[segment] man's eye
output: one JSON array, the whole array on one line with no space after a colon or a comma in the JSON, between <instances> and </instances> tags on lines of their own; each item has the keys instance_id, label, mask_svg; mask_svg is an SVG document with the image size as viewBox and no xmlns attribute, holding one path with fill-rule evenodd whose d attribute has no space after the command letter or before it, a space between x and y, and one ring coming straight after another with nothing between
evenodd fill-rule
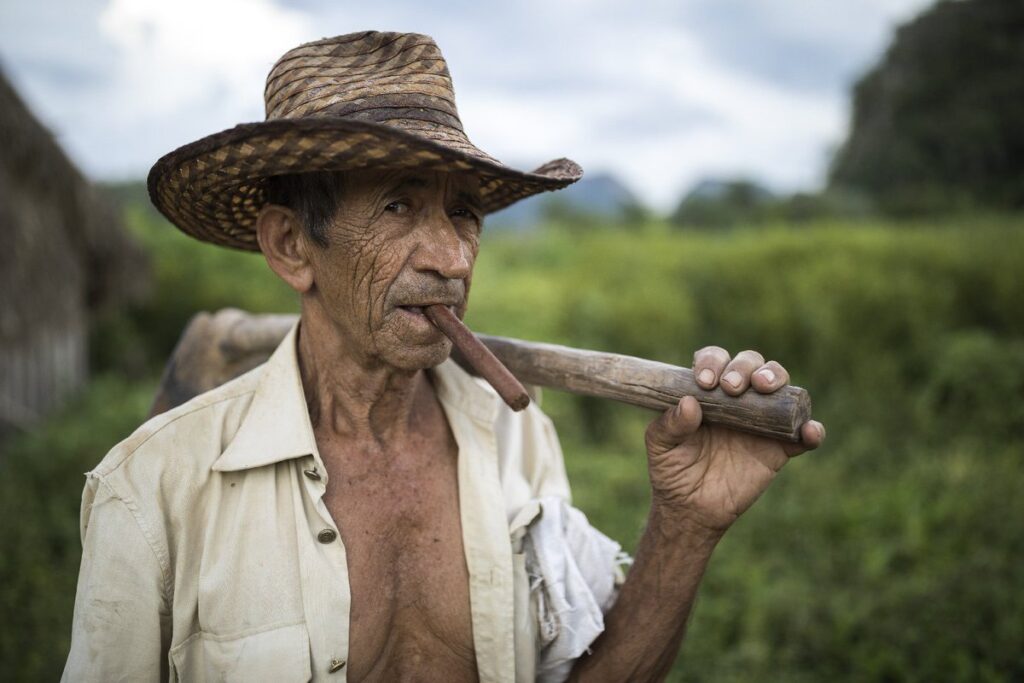
<instances>
[{"instance_id":1,"label":"man's eye","mask_svg":"<svg viewBox=\"0 0 1024 683\"><path fill-rule=\"evenodd\" d=\"M394 201L386 205L385 210L392 213L401 214L406 212L409 208L407 203L403 201Z\"/></svg>"},{"instance_id":2,"label":"man's eye","mask_svg":"<svg viewBox=\"0 0 1024 683\"><path fill-rule=\"evenodd\" d=\"M451 211L451 217L456 218L464 219L468 219L479 222L478 216L472 211L466 208L456 208Z\"/></svg>"}]
</instances>

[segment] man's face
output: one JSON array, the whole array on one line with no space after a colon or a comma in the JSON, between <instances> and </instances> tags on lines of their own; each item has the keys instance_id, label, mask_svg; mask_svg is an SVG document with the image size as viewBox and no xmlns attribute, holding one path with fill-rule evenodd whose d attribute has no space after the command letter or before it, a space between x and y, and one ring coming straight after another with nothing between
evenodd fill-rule
<instances>
[{"instance_id":1,"label":"man's face","mask_svg":"<svg viewBox=\"0 0 1024 683\"><path fill-rule=\"evenodd\" d=\"M478 182L473 176L434 172L370 171L350 173L345 179L338 211L327 232L328 247L311 246L314 275L314 295L341 336L346 349L364 363L413 370L435 366L448 357L451 343L426 319L421 307L439 303L449 306L461 317L465 311L473 267L478 250L483 215L478 198Z\"/></svg>"}]
</instances>

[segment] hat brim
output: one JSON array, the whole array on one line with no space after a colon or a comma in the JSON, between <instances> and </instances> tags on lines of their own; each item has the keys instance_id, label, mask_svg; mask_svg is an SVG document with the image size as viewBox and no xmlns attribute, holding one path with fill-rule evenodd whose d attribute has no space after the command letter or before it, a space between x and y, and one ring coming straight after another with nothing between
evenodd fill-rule
<instances>
[{"instance_id":1,"label":"hat brim","mask_svg":"<svg viewBox=\"0 0 1024 683\"><path fill-rule=\"evenodd\" d=\"M338 117L316 117L243 124L201 139L165 155L151 168L147 183L150 198L159 211L181 230L199 240L243 250L259 251L255 230L256 218L265 201L264 179L284 174L365 169L413 169L471 172L480 177L480 197L484 213L494 212L528 196L568 186L582 177L582 169L570 159L556 159L529 173L507 167L469 144L456 145L430 139L384 124Z\"/></svg>"}]
</instances>

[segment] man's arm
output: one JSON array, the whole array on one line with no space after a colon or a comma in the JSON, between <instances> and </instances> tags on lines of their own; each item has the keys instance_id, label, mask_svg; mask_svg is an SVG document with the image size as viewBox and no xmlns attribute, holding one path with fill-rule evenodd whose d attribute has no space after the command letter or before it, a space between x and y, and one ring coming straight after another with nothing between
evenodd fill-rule
<instances>
[{"instance_id":1,"label":"man's arm","mask_svg":"<svg viewBox=\"0 0 1024 683\"><path fill-rule=\"evenodd\" d=\"M82 516L83 552L74 611L71 648L62 681L168 680L167 650L170 638L170 617L164 589L164 574L153 549L128 505L100 480L90 475L83 495Z\"/></svg>"},{"instance_id":2,"label":"man's arm","mask_svg":"<svg viewBox=\"0 0 1024 683\"><path fill-rule=\"evenodd\" d=\"M638 547L635 562L614 606L605 617L605 630L592 646L590 655L578 659L571 680L618 680L641 681L660 680L666 676L679 649L698 586L715 545L732 523L759 497L788 459L820 445L824 438L824 426L812 420L801 427L802 444L785 443L703 424L700 405L693 397L685 397L648 426L646 441L652 493L652 507L647 528ZM777 362L766 363L761 355L748 350L732 358L721 348L708 346L695 354L694 371L700 385L709 390L719 385L725 392L736 396L751 388L761 393L772 393L788 383L788 373Z\"/></svg>"},{"instance_id":3,"label":"man's arm","mask_svg":"<svg viewBox=\"0 0 1024 683\"><path fill-rule=\"evenodd\" d=\"M638 545L635 558L614 606L605 616L605 631L591 646L592 655L581 657L574 669L570 680L639 681L661 680L668 672L680 647L699 584L720 534L710 534L699 528L687 530L666 522L661 512L655 507L651 511L646 529Z\"/></svg>"}]
</instances>

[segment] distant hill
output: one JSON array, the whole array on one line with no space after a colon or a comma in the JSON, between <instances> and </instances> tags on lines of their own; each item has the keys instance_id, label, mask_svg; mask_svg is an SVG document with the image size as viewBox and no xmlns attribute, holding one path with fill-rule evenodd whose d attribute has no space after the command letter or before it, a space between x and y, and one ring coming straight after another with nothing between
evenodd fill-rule
<instances>
[{"instance_id":1,"label":"distant hill","mask_svg":"<svg viewBox=\"0 0 1024 683\"><path fill-rule=\"evenodd\" d=\"M886 212L899 215L938 213L975 206L988 210L1024 210L1024 6L1021 0L942 0L899 28L883 59L854 86L850 132L834 158L830 172L830 187L859 190Z\"/></svg>"},{"instance_id":2,"label":"distant hill","mask_svg":"<svg viewBox=\"0 0 1024 683\"><path fill-rule=\"evenodd\" d=\"M610 221L620 220L635 214L641 205L638 199L620 180L610 173L595 173L560 191L538 195L521 201L488 217L486 223L487 229L518 229L529 228L553 216L565 215L577 217L590 217Z\"/></svg>"}]
</instances>

